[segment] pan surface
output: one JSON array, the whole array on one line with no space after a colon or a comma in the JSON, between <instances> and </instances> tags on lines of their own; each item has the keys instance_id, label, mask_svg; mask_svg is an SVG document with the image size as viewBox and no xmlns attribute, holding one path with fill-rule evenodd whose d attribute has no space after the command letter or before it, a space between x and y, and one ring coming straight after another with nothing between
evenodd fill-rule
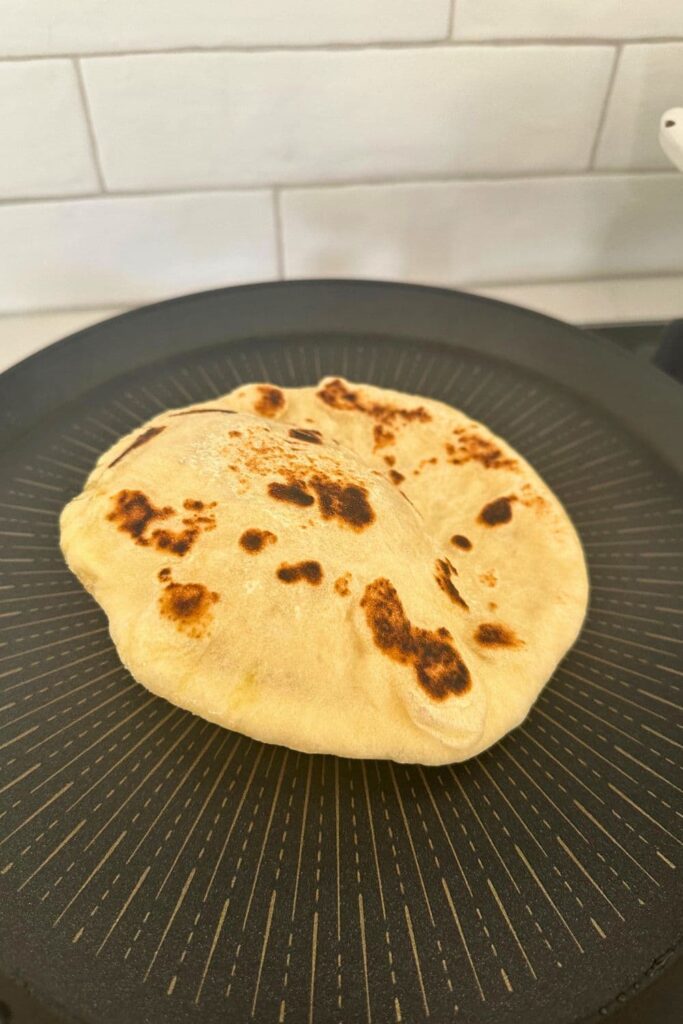
<instances>
[{"instance_id":1,"label":"pan surface","mask_svg":"<svg viewBox=\"0 0 683 1024\"><path fill-rule=\"evenodd\" d=\"M0 377L0 970L66 1021L333 1024L444 1021L557 1024L593 1019L644 984L676 955L681 919L680 699L683 530L682 467L683 409L676 385L607 344L538 315L451 291L361 282L294 282L212 292L146 308L74 335ZM163 408L209 399L247 381L267 379L286 386L310 384L329 373L422 394L456 405L504 436L542 475L567 507L585 546L593 588L585 630L522 727L473 762L436 769L312 756L264 745L215 727L147 693L120 666L100 610L65 568L58 546L57 516L105 447Z\"/></svg>"}]
</instances>

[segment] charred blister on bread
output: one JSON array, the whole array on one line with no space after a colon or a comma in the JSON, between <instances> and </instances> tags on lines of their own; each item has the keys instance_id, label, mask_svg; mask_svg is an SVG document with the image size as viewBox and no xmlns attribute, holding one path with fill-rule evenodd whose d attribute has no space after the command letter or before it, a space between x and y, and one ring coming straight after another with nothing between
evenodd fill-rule
<instances>
[{"instance_id":1,"label":"charred blister on bread","mask_svg":"<svg viewBox=\"0 0 683 1024\"><path fill-rule=\"evenodd\" d=\"M285 408L286 402L284 392L279 388L272 385L257 385L258 396L254 403L254 411L258 414L267 418L274 418Z\"/></svg>"},{"instance_id":2,"label":"charred blister on bread","mask_svg":"<svg viewBox=\"0 0 683 1024\"><path fill-rule=\"evenodd\" d=\"M317 475L311 479L310 483L318 498L321 515L325 519L337 519L342 523L357 530L361 530L373 523L375 519L375 514L369 502L367 489L361 485L353 483L347 483Z\"/></svg>"},{"instance_id":3,"label":"charred blister on bread","mask_svg":"<svg viewBox=\"0 0 683 1024\"><path fill-rule=\"evenodd\" d=\"M469 606L462 597L452 581L452 576L457 576L457 571L447 558L445 559L436 559L435 576L438 585L447 595L452 602L465 610L469 610Z\"/></svg>"},{"instance_id":4,"label":"charred blister on bread","mask_svg":"<svg viewBox=\"0 0 683 1024\"><path fill-rule=\"evenodd\" d=\"M374 447L374 452L381 448L396 444L396 435L391 431L382 423L378 423L373 427Z\"/></svg>"},{"instance_id":5,"label":"charred blister on bread","mask_svg":"<svg viewBox=\"0 0 683 1024\"><path fill-rule=\"evenodd\" d=\"M220 600L219 594L208 589L205 585L196 582L180 583L172 582L170 570L162 570L159 574L159 579L166 584L159 599L159 609L162 616L172 621L178 630L195 639L205 636L211 626L213 605Z\"/></svg>"},{"instance_id":6,"label":"charred blister on bread","mask_svg":"<svg viewBox=\"0 0 683 1024\"><path fill-rule=\"evenodd\" d=\"M334 587L335 591L339 596L344 597L348 596L350 593L350 587L349 585L352 578L352 573L348 572L335 579Z\"/></svg>"},{"instance_id":7,"label":"charred blister on bread","mask_svg":"<svg viewBox=\"0 0 683 1024\"><path fill-rule=\"evenodd\" d=\"M313 505L315 501L314 496L309 493L304 482L297 480L285 484L278 482L271 482L268 487L268 492L270 496L280 501L296 505L302 507L307 507Z\"/></svg>"},{"instance_id":8,"label":"charred blister on bread","mask_svg":"<svg viewBox=\"0 0 683 1024\"><path fill-rule=\"evenodd\" d=\"M464 551L469 551L472 547L472 542L465 535L459 534L454 534L451 538L451 543L455 546Z\"/></svg>"},{"instance_id":9,"label":"charred blister on bread","mask_svg":"<svg viewBox=\"0 0 683 1024\"><path fill-rule=\"evenodd\" d=\"M519 465L517 460L508 456L494 443L480 434L472 427L459 427L452 430L456 438L455 442L445 442L445 449L448 463L458 466L474 461L487 469L505 469L514 471L518 470Z\"/></svg>"},{"instance_id":10,"label":"charred blister on bread","mask_svg":"<svg viewBox=\"0 0 683 1024\"><path fill-rule=\"evenodd\" d=\"M339 377L327 382L316 393L318 398L331 408L344 412L364 413L384 426L395 426L401 423L431 423L432 417L423 406L419 406L414 409L403 409L399 406L392 406L391 402L373 401L367 398L358 391L352 391Z\"/></svg>"},{"instance_id":11,"label":"charred blister on bread","mask_svg":"<svg viewBox=\"0 0 683 1024\"><path fill-rule=\"evenodd\" d=\"M249 528L243 532L239 539L239 543L244 550L252 555L260 552L269 545L274 544L277 540L276 535L270 531L254 528Z\"/></svg>"},{"instance_id":12,"label":"charred blister on bread","mask_svg":"<svg viewBox=\"0 0 683 1024\"><path fill-rule=\"evenodd\" d=\"M297 563L290 564L284 563L279 567L276 574L278 579L286 584L295 583L303 581L312 585L319 585L323 578L323 572L322 567L318 561L312 560L304 560Z\"/></svg>"},{"instance_id":13,"label":"charred blister on bread","mask_svg":"<svg viewBox=\"0 0 683 1024\"><path fill-rule=\"evenodd\" d=\"M420 685L430 698L439 701L466 693L471 688L471 678L468 668L453 643L451 634L445 627L429 630L414 626L408 619L396 590L387 578L379 578L366 586L361 603L376 646L386 655L399 663L412 666Z\"/></svg>"},{"instance_id":14,"label":"charred blister on bread","mask_svg":"<svg viewBox=\"0 0 683 1024\"><path fill-rule=\"evenodd\" d=\"M362 530L375 521L375 514L370 504L367 489L362 485L317 474L307 481L299 479L290 479L288 483L272 482L268 485L268 494L277 500L303 507L311 507L317 501L322 519L335 520L356 530Z\"/></svg>"},{"instance_id":15,"label":"charred blister on bread","mask_svg":"<svg viewBox=\"0 0 683 1024\"><path fill-rule=\"evenodd\" d=\"M500 623L480 623L474 634L474 640L483 647L516 647L523 646L523 641L520 640L510 628Z\"/></svg>"},{"instance_id":16,"label":"charred blister on bread","mask_svg":"<svg viewBox=\"0 0 683 1024\"><path fill-rule=\"evenodd\" d=\"M512 503L518 499L513 495L511 496L503 496L488 503L482 508L477 519L480 524L490 527L496 527L510 522L513 514L512 509Z\"/></svg>"},{"instance_id":17,"label":"charred blister on bread","mask_svg":"<svg viewBox=\"0 0 683 1024\"><path fill-rule=\"evenodd\" d=\"M431 457L422 459L418 465L418 466L413 469L413 476L419 476L427 465L437 465L438 461L437 457L433 456Z\"/></svg>"},{"instance_id":18,"label":"charred blister on bread","mask_svg":"<svg viewBox=\"0 0 683 1024\"><path fill-rule=\"evenodd\" d=\"M120 530L127 533L134 541L142 546L148 546L149 540L145 535L150 524L154 522L167 519L175 514L175 510L171 506L160 507L154 506L148 497L141 491L124 489L113 497L114 508L107 516L108 521L114 522Z\"/></svg>"},{"instance_id":19,"label":"charred blister on bread","mask_svg":"<svg viewBox=\"0 0 683 1024\"><path fill-rule=\"evenodd\" d=\"M215 502L207 504L198 499L185 499L184 508L193 514L182 519L183 530L172 530L165 527L152 526L158 522L167 520L176 515L176 511L172 506L156 507L142 491L124 489L113 497L113 509L107 516L108 521L115 523L121 531L127 533L139 546L150 547L182 557L190 550L202 532L214 529L216 525L215 515L210 511L216 506Z\"/></svg>"}]
</instances>

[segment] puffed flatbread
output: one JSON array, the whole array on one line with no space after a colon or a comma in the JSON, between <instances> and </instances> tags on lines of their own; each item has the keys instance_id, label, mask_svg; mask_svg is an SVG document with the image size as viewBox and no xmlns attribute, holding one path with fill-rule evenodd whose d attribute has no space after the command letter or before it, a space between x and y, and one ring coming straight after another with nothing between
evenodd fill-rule
<instances>
[{"instance_id":1,"label":"puffed flatbread","mask_svg":"<svg viewBox=\"0 0 683 1024\"><path fill-rule=\"evenodd\" d=\"M135 678L152 692L209 720L259 739L304 751L432 764L463 760L482 751L520 723L579 631L588 605L588 579L581 545L564 508L531 467L505 442L461 412L427 399L328 377L315 387L289 389L254 383L206 403L165 412L122 439L101 457L81 493L61 513L62 548L69 566L104 609L119 656Z\"/></svg>"}]
</instances>

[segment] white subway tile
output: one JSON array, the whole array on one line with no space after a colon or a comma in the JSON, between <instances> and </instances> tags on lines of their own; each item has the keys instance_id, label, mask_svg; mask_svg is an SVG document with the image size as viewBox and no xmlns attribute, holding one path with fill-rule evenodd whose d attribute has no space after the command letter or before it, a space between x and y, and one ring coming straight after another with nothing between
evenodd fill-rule
<instances>
[{"instance_id":1,"label":"white subway tile","mask_svg":"<svg viewBox=\"0 0 683 1024\"><path fill-rule=\"evenodd\" d=\"M11 198L80 193L97 190L98 186L75 70L71 62L63 59L0 64L0 198Z\"/></svg>"},{"instance_id":2,"label":"white subway tile","mask_svg":"<svg viewBox=\"0 0 683 1024\"><path fill-rule=\"evenodd\" d=\"M193 0L61 0L2 0L0 7L0 54L7 55L112 52L181 48L256 45L262 46L381 42L440 39L447 35L451 0Z\"/></svg>"},{"instance_id":3,"label":"white subway tile","mask_svg":"<svg viewBox=\"0 0 683 1024\"><path fill-rule=\"evenodd\" d=\"M290 277L330 276L387 278L443 285L540 280L683 271L681 228L683 221L683 175L663 175L542 178L510 181L367 186L285 191L282 198L286 275Z\"/></svg>"},{"instance_id":4,"label":"white subway tile","mask_svg":"<svg viewBox=\"0 0 683 1024\"><path fill-rule=\"evenodd\" d=\"M108 186L115 189L159 188L334 181L535 170L582 169L587 163L613 60L611 47L476 47L349 51L154 55L85 59L83 69Z\"/></svg>"},{"instance_id":5,"label":"white subway tile","mask_svg":"<svg viewBox=\"0 0 683 1024\"><path fill-rule=\"evenodd\" d=\"M199 289L276 277L276 262L272 199L268 192L246 192L135 198L107 198L0 206L0 312L94 305L136 304Z\"/></svg>"},{"instance_id":6,"label":"white subway tile","mask_svg":"<svg viewBox=\"0 0 683 1024\"><path fill-rule=\"evenodd\" d=\"M659 146L658 138L660 117L668 108L683 104L683 42L672 44L648 44L627 46L622 52L597 153L597 166L603 168L668 168L672 165Z\"/></svg>"},{"instance_id":7,"label":"white subway tile","mask_svg":"<svg viewBox=\"0 0 683 1024\"><path fill-rule=\"evenodd\" d=\"M634 0L590 0L589 4L580 0L476 0L455 0L454 37L463 39L570 38L629 39L683 35L683 4L678 0L655 0L651 3Z\"/></svg>"}]
</instances>

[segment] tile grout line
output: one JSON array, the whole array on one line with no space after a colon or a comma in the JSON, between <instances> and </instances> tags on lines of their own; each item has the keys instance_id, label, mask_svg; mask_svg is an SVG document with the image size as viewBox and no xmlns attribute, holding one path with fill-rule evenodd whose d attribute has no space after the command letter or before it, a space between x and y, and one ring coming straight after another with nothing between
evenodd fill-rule
<instances>
[{"instance_id":1,"label":"tile grout line","mask_svg":"<svg viewBox=\"0 0 683 1024\"><path fill-rule=\"evenodd\" d=\"M278 278L284 281L286 274L285 248L284 241L284 227L282 215L281 200L281 187L275 186L272 191L273 210L276 250L277 268Z\"/></svg>"},{"instance_id":2,"label":"tile grout line","mask_svg":"<svg viewBox=\"0 0 683 1024\"><path fill-rule=\"evenodd\" d=\"M108 50L80 52L58 51L49 54L33 53L0 57L0 63L44 60L118 58L154 55L172 56L177 55L273 53L292 52L358 52L374 50L411 50L445 48L458 49L464 48L503 47L607 47L649 44L660 45L683 43L683 35L645 36L625 38L619 36L597 37L558 36L547 38L537 36L486 38L447 38L360 42L348 42L297 44L228 44L212 46L174 46L155 48L132 47L126 50Z\"/></svg>"},{"instance_id":3,"label":"tile grout line","mask_svg":"<svg viewBox=\"0 0 683 1024\"><path fill-rule=\"evenodd\" d=\"M596 171L596 160L614 89L617 77L620 62L623 49L623 45L617 45L615 49L613 61L608 81L604 100L601 112L597 123L595 135L589 158L587 169L591 171Z\"/></svg>"},{"instance_id":4,"label":"tile grout line","mask_svg":"<svg viewBox=\"0 0 683 1024\"><path fill-rule=\"evenodd\" d=\"M102 304L55 307L36 307L10 311L6 310L0 310L0 323L6 319L39 316L52 316L86 314L106 311L110 314L107 319L143 306L155 303L162 300L155 300L131 305L129 301L123 300L119 303L115 302Z\"/></svg>"},{"instance_id":5,"label":"tile grout line","mask_svg":"<svg viewBox=\"0 0 683 1024\"><path fill-rule=\"evenodd\" d=\"M125 190L109 189L101 193L95 192L0 198L0 208L29 205L110 199L120 199L186 197L196 195L242 193L266 193L276 188L282 193L297 191L329 190L364 187L394 187L419 185L466 184L489 184L544 180L592 179L599 180L604 178L679 177L678 171L664 167L643 167L639 168L586 168L563 170L530 170L521 172L507 171L496 174L481 172L465 174L410 176L395 178L380 177L371 178L283 183L238 184L192 185L163 188L145 188Z\"/></svg>"},{"instance_id":6,"label":"tile grout line","mask_svg":"<svg viewBox=\"0 0 683 1024\"><path fill-rule=\"evenodd\" d=\"M588 277L582 276L570 276L559 278L512 279L506 280L482 280L461 285L456 285L452 287L468 289L547 286L552 287L560 285L585 285L642 280L674 280L683 279L683 269L676 271L626 272L622 274L610 274L606 275L592 274Z\"/></svg>"},{"instance_id":7,"label":"tile grout line","mask_svg":"<svg viewBox=\"0 0 683 1024\"><path fill-rule=\"evenodd\" d=\"M453 41L455 18L455 12L457 0L450 0L450 6L447 33L447 38L449 41Z\"/></svg>"},{"instance_id":8,"label":"tile grout line","mask_svg":"<svg viewBox=\"0 0 683 1024\"><path fill-rule=\"evenodd\" d=\"M106 194L107 190L92 116L84 80L80 59L72 57L72 63L74 68L89 140L92 159L100 189L100 194Z\"/></svg>"}]
</instances>

